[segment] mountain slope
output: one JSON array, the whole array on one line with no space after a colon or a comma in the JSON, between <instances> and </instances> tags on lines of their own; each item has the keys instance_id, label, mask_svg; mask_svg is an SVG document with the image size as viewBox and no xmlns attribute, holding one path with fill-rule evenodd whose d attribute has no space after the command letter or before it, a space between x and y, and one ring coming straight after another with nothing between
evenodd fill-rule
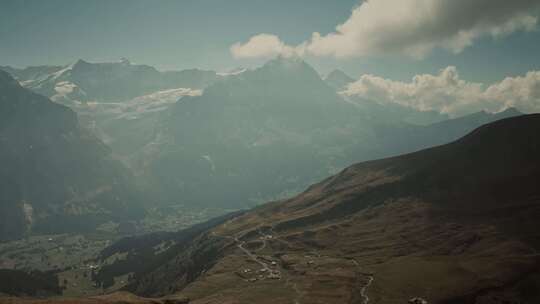
<instances>
[{"instance_id":1,"label":"mountain slope","mask_svg":"<svg viewBox=\"0 0 540 304\"><path fill-rule=\"evenodd\" d=\"M110 149L79 126L76 114L68 108L52 102L48 99L23 88L5 72L0 71L0 165L2 169L0 173L0 239L18 238L27 231L54 232L86 230L91 229L101 222L114 219L118 220L141 215L139 195L131 183L129 173L117 162L110 157Z\"/></svg>"},{"instance_id":2,"label":"mountain slope","mask_svg":"<svg viewBox=\"0 0 540 304\"><path fill-rule=\"evenodd\" d=\"M156 182L169 197L165 200L195 205L211 205L246 206L301 189L314 180L322 178L347 164L353 156L351 148L370 138L369 129L364 127L362 115L337 95L334 90L326 85L315 70L301 60L278 58L255 70L245 72L209 86L201 96L185 97L172 108L158 130L158 136L143 154L141 171ZM152 148L157 153L149 153Z\"/></svg>"},{"instance_id":3,"label":"mountain slope","mask_svg":"<svg viewBox=\"0 0 540 304\"><path fill-rule=\"evenodd\" d=\"M177 292L192 299L196 303L404 303L410 298L419 296L435 303L537 303L540 297L537 291L540 286L540 234L537 229L537 219L540 214L540 136L540 114L504 119L481 127L459 140L449 144L396 157L357 164L316 185L294 198L264 205L228 221L195 240L168 262L130 285L131 290L143 295L159 295ZM194 277L171 274L197 256L205 256L207 268ZM206 255L217 247L219 254ZM149 282L162 282L159 286Z\"/></svg>"},{"instance_id":4,"label":"mountain slope","mask_svg":"<svg viewBox=\"0 0 540 304\"><path fill-rule=\"evenodd\" d=\"M126 59L116 62L91 63L81 60L66 66L39 66L22 69L0 66L0 70L4 70L13 75L23 86L48 97L53 101L68 106L77 113L83 126L90 130L111 147L116 157L127 159L151 141L156 125L160 118L160 112L166 109L184 95L200 94L201 89L226 77L215 72L195 69L176 71L159 71L152 66L133 64Z\"/></svg>"},{"instance_id":5,"label":"mountain slope","mask_svg":"<svg viewBox=\"0 0 540 304\"><path fill-rule=\"evenodd\" d=\"M375 127L375 133L384 151L391 151L391 153L383 156L392 156L447 143L456 140L469 132L482 125L502 119L523 115L523 114L514 108L510 108L498 113L488 113L483 111L467 115L457 118L445 120L424 126L404 123L392 123L380 124Z\"/></svg>"},{"instance_id":6,"label":"mountain slope","mask_svg":"<svg viewBox=\"0 0 540 304\"><path fill-rule=\"evenodd\" d=\"M44 65L40 66L32 66L20 69L19 68L15 68L8 66L0 66L0 70L2 70L7 72L20 82L28 84L47 78L50 74L55 73L63 69L63 66L51 66Z\"/></svg>"}]
</instances>

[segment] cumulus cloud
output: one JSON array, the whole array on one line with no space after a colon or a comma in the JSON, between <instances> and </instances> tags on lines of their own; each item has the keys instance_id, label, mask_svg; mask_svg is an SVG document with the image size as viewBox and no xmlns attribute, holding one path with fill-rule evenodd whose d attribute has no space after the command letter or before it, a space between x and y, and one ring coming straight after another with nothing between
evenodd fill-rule
<instances>
[{"instance_id":1,"label":"cumulus cloud","mask_svg":"<svg viewBox=\"0 0 540 304\"><path fill-rule=\"evenodd\" d=\"M540 71L532 71L521 77L508 77L499 83L489 86L485 91L483 95L484 100L491 100L498 101L503 104L503 107L516 107L521 110L528 113L536 112L540 112Z\"/></svg>"},{"instance_id":2,"label":"cumulus cloud","mask_svg":"<svg viewBox=\"0 0 540 304\"><path fill-rule=\"evenodd\" d=\"M341 94L350 97L355 97L360 102L375 102L383 104L393 103L425 111L433 110L453 116L458 116L481 110L492 112L498 112L510 107L515 107L524 112L540 112L540 71L530 71L525 76L515 77L509 77L500 82L487 86L480 83L468 82L461 79L455 67L450 66L440 71L437 75L425 74L414 76L411 82L403 82L386 79L372 75L364 75L358 80L350 84Z\"/></svg>"},{"instance_id":3,"label":"cumulus cloud","mask_svg":"<svg viewBox=\"0 0 540 304\"><path fill-rule=\"evenodd\" d=\"M237 43L231 46L230 50L234 57L239 58L266 58L273 57L277 55L280 55L288 57L295 55L301 47L292 47L285 44L278 36L269 34L261 34L251 37L245 44Z\"/></svg>"},{"instance_id":4,"label":"cumulus cloud","mask_svg":"<svg viewBox=\"0 0 540 304\"><path fill-rule=\"evenodd\" d=\"M500 37L518 31L530 31L536 28L537 18L533 13L540 5L539 0L374 0L366 0L353 10L351 16L342 24L337 26L334 32L325 35L315 32L309 40L297 46L287 46L275 35L263 34L254 36L244 44L238 42L230 49L237 58L252 57L263 57L278 54L309 54L319 56L352 57L386 53L399 53L420 58L436 48L446 49L458 53L472 44L477 39L484 36Z\"/></svg>"}]
</instances>

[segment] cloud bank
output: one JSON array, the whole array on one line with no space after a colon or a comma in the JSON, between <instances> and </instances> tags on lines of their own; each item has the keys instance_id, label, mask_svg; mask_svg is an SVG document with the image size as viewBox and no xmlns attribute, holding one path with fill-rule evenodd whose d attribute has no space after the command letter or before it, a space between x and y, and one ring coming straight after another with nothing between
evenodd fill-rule
<instances>
[{"instance_id":1,"label":"cloud bank","mask_svg":"<svg viewBox=\"0 0 540 304\"><path fill-rule=\"evenodd\" d=\"M539 0L371 0L366 0L353 10L351 16L342 24L337 26L334 32L325 35L315 32L310 39L296 46L288 46L276 36L269 34L261 34L251 37L247 42L234 44L231 48L231 53L237 58L270 57L278 54L287 56L308 54L317 56L352 57L390 53L401 54L421 58L436 48L444 49L457 53L469 46L477 39L485 36L500 37L518 31L530 31L536 28L538 17L532 14L540 5Z\"/></svg>"},{"instance_id":2,"label":"cloud bank","mask_svg":"<svg viewBox=\"0 0 540 304\"><path fill-rule=\"evenodd\" d=\"M361 101L385 104L393 103L425 111L434 110L454 117L482 110L490 112L498 112L510 107L515 107L526 113L540 112L540 71L530 71L526 75L517 77L508 77L501 81L487 86L480 83L468 82L461 79L455 67L450 66L440 71L437 75L425 74L414 76L411 82L403 82L386 79L372 75L364 75L358 80L348 85L347 89L340 94L350 97L355 97Z\"/></svg>"}]
</instances>

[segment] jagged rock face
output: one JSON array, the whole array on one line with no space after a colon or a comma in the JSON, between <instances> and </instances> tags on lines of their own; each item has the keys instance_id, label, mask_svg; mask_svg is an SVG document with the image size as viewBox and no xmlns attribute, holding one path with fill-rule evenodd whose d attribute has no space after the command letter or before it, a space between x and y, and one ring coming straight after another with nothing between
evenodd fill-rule
<instances>
[{"instance_id":1,"label":"jagged rock face","mask_svg":"<svg viewBox=\"0 0 540 304\"><path fill-rule=\"evenodd\" d=\"M150 66L133 64L125 58L118 62L92 63L80 60L70 65L62 67L49 66L31 67L24 69L16 69L9 67L0 67L14 76L26 87L36 92L64 103L92 101L121 102L140 96L162 90L181 88L201 89L221 78L214 72L194 69L190 70L161 72Z\"/></svg>"},{"instance_id":2,"label":"jagged rock face","mask_svg":"<svg viewBox=\"0 0 540 304\"><path fill-rule=\"evenodd\" d=\"M94 64L79 60L73 65L69 71L59 77L58 81L64 78L76 84L84 90L88 95L88 100L95 100L114 101L123 100L139 96L146 92L154 91L159 85L159 81L160 73L152 67L143 65L132 65L128 62L110 63L102 63Z\"/></svg>"},{"instance_id":3,"label":"jagged rock face","mask_svg":"<svg viewBox=\"0 0 540 304\"><path fill-rule=\"evenodd\" d=\"M52 102L46 98L23 88L5 72L0 72L0 165L2 169L0 173L0 207L4 212L0 213L2 226L0 230L0 238L17 238L29 229L47 231L62 231L68 227L86 229L90 229L101 220L100 216L113 210L119 212L128 211L132 200L134 213L138 213L137 201L134 189L130 184L128 175L121 165L110 158L110 150L92 135L79 126L76 114L68 108Z\"/></svg>"}]
</instances>

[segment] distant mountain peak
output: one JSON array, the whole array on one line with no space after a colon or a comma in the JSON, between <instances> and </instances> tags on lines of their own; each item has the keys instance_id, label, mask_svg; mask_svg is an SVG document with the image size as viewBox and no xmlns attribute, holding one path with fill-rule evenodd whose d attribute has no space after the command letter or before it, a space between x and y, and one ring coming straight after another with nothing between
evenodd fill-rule
<instances>
[{"instance_id":1,"label":"distant mountain peak","mask_svg":"<svg viewBox=\"0 0 540 304\"><path fill-rule=\"evenodd\" d=\"M469 114L470 115L465 115L462 117L473 116L490 116L507 117L523 115L524 113L520 112L517 108L513 107L509 107L497 112L492 112L485 110L481 110L477 112Z\"/></svg>"},{"instance_id":2,"label":"distant mountain peak","mask_svg":"<svg viewBox=\"0 0 540 304\"><path fill-rule=\"evenodd\" d=\"M260 73L264 73L279 74L285 77L300 79L310 78L315 79L322 80L319 74L312 66L307 63L301 58L297 56L288 57L284 56L279 56L267 62L261 67L255 70Z\"/></svg>"},{"instance_id":3,"label":"distant mountain peak","mask_svg":"<svg viewBox=\"0 0 540 304\"><path fill-rule=\"evenodd\" d=\"M73 65L73 66L82 65L90 64L90 63L82 59L78 59Z\"/></svg>"},{"instance_id":4,"label":"distant mountain peak","mask_svg":"<svg viewBox=\"0 0 540 304\"><path fill-rule=\"evenodd\" d=\"M104 62L90 62L83 59L78 59L78 60L69 66L73 69L80 68L81 68L89 66L102 65L115 65L130 66L134 64L128 59L124 57L121 57L120 59L116 61Z\"/></svg>"},{"instance_id":5,"label":"distant mountain peak","mask_svg":"<svg viewBox=\"0 0 540 304\"><path fill-rule=\"evenodd\" d=\"M343 71L339 69L334 69L324 78L326 79L335 78L339 78L346 79L351 82L355 80Z\"/></svg>"},{"instance_id":6,"label":"distant mountain peak","mask_svg":"<svg viewBox=\"0 0 540 304\"><path fill-rule=\"evenodd\" d=\"M84 69L89 66L93 64L82 59L78 59L77 61L66 68L65 70L77 70Z\"/></svg>"},{"instance_id":7,"label":"distant mountain peak","mask_svg":"<svg viewBox=\"0 0 540 304\"><path fill-rule=\"evenodd\" d=\"M9 86L19 86L19 84L8 72L1 70L0 71L0 87Z\"/></svg>"},{"instance_id":8,"label":"distant mountain peak","mask_svg":"<svg viewBox=\"0 0 540 304\"><path fill-rule=\"evenodd\" d=\"M131 65L131 64L130 60L124 57L121 57L119 62L123 65Z\"/></svg>"},{"instance_id":9,"label":"distant mountain peak","mask_svg":"<svg viewBox=\"0 0 540 304\"><path fill-rule=\"evenodd\" d=\"M514 116L523 115L523 113L516 108L514 107L509 107L498 113L496 114L501 115L501 114L505 115L509 115Z\"/></svg>"},{"instance_id":10,"label":"distant mountain peak","mask_svg":"<svg viewBox=\"0 0 540 304\"><path fill-rule=\"evenodd\" d=\"M300 58L298 57L291 57L279 56L275 58L268 61L264 66L299 66L306 63Z\"/></svg>"},{"instance_id":11,"label":"distant mountain peak","mask_svg":"<svg viewBox=\"0 0 540 304\"><path fill-rule=\"evenodd\" d=\"M337 69L335 69L327 75L324 79L325 82L337 90L341 90L345 88L345 86L349 84L350 83L354 82L354 79L341 70Z\"/></svg>"}]
</instances>

